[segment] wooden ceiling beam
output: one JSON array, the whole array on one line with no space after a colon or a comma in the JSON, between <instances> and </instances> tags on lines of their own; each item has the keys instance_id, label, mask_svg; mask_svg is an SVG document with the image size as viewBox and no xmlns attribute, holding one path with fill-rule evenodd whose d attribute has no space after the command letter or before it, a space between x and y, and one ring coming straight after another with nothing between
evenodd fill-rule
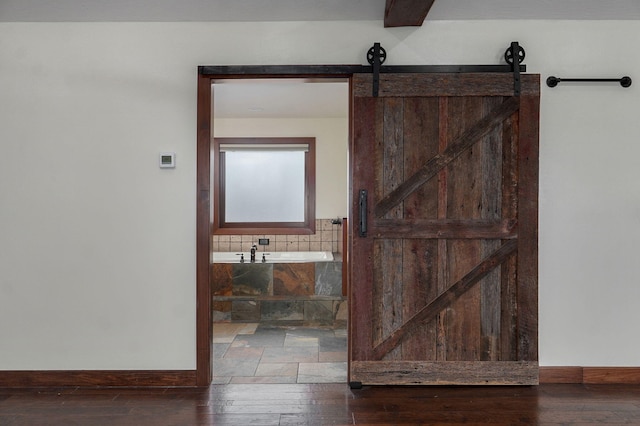
<instances>
[{"instance_id":1,"label":"wooden ceiling beam","mask_svg":"<svg viewBox=\"0 0 640 426\"><path fill-rule=\"evenodd\" d=\"M433 4L435 0L386 0L384 27L418 26L421 26Z\"/></svg>"}]
</instances>

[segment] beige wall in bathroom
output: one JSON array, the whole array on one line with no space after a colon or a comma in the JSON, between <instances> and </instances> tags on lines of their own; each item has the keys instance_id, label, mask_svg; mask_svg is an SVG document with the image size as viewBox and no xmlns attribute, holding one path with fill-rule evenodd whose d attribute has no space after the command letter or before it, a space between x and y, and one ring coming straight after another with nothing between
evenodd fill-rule
<instances>
[{"instance_id":1,"label":"beige wall in bathroom","mask_svg":"<svg viewBox=\"0 0 640 426\"><path fill-rule=\"evenodd\" d=\"M336 253L343 253L343 232L342 223L336 223L331 219L316 219L316 230L315 234L309 235L269 235L265 234L251 235L213 235L211 239L211 250L218 252L248 252L253 244L257 244L259 239L264 238L269 239L269 245L259 246L259 251L330 251Z\"/></svg>"}]
</instances>

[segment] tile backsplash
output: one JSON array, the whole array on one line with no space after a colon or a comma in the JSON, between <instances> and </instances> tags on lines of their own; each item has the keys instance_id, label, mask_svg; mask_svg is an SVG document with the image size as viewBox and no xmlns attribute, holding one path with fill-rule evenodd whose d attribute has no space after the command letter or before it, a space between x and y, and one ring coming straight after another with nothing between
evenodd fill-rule
<instances>
[{"instance_id":1,"label":"tile backsplash","mask_svg":"<svg viewBox=\"0 0 640 426\"><path fill-rule=\"evenodd\" d=\"M333 224L334 219L316 219L316 233L311 235L270 235L266 234L246 235L212 235L212 251L221 252L230 252L249 251L252 244L258 244L258 239L263 238L269 238L269 245L265 246L259 246L259 251L329 251L341 253L343 244L343 232L341 224Z\"/></svg>"}]
</instances>

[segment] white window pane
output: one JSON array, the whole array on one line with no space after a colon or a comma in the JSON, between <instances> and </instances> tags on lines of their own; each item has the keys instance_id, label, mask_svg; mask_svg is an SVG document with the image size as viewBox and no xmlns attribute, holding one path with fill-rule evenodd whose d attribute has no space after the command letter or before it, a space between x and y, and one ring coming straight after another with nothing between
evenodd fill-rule
<instances>
[{"instance_id":1,"label":"white window pane","mask_svg":"<svg viewBox=\"0 0 640 426\"><path fill-rule=\"evenodd\" d=\"M226 197L225 216L226 222L303 222L305 217L304 213L305 187L305 153L301 151L238 151L225 153L225 179Z\"/></svg>"}]
</instances>

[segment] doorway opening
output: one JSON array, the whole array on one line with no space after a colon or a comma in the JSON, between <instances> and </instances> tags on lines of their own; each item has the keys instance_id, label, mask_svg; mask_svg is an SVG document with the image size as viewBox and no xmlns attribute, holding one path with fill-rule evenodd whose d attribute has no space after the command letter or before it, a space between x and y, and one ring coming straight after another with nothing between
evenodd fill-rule
<instances>
[{"instance_id":1,"label":"doorway opening","mask_svg":"<svg viewBox=\"0 0 640 426\"><path fill-rule=\"evenodd\" d=\"M313 139L315 155L313 171L315 218L310 230L285 230L280 226L259 228L264 224L262 206L254 197L239 197L240 211L249 211L256 224L228 229L212 228L210 234L210 282L212 331L212 382L216 384L237 383L347 383L347 353L346 240L348 219L349 80L345 78L239 78L235 76L211 79L210 90L210 148L218 140L228 142L234 140L261 142L296 138ZM243 154L251 146L253 157L242 158L257 174L244 173L248 184L273 193L272 197L288 198L288 192L279 188L277 172L289 168L285 166L260 162L269 153L283 150L282 144L272 143L266 146L244 143ZM210 159L211 222L218 223L220 194L243 193L243 189L234 187L228 174L231 162L211 148Z\"/></svg>"}]
</instances>

